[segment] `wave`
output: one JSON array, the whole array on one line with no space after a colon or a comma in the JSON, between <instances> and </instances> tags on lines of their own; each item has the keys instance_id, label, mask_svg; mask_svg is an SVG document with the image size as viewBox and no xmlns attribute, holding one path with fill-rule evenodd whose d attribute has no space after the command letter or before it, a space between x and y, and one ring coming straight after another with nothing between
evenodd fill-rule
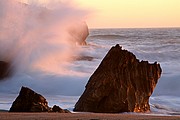
<instances>
[{"instance_id":1,"label":"wave","mask_svg":"<svg viewBox=\"0 0 180 120\"><path fill-rule=\"evenodd\" d=\"M110 35L112 34L108 35L90 35L89 38L94 39L108 40L120 39L124 38L128 38L128 36L114 35Z\"/></svg>"},{"instance_id":2,"label":"wave","mask_svg":"<svg viewBox=\"0 0 180 120\"><path fill-rule=\"evenodd\" d=\"M180 97L174 96L154 96L150 97L150 104L152 112L153 113L159 114L174 115L180 115L180 108L179 103Z\"/></svg>"}]
</instances>

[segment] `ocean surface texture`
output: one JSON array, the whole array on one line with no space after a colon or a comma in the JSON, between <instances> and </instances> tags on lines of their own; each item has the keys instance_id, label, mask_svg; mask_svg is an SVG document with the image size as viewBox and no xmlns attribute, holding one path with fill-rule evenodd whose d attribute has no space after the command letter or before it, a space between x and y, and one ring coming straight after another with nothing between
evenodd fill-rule
<instances>
[{"instance_id":1,"label":"ocean surface texture","mask_svg":"<svg viewBox=\"0 0 180 120\"><path fill-rule=\"evenodd\" d=\"M49 106L53 106L55 104L67 109L72 110L79 97L82 93L89 78L98 66L103 58L111 47L119 43L123 48L134 53L139 60L147 60L152 63L156 61L161 65L163 71L160 79L153 94L150 98L150 103L152 112L149 114L176 115L180 115L180 57L180 28L156 28L148 29L91 29L89 37L87 39L87 46L78 46L80 45L73 46L72 53L74 52L67 61L63 62L63 65L59 65L62 61L51 61L52 57L48 59L52 65L47 66L48 69L43 68L41 64L43 58L47 59L41 50L41 45L40 43L36 49L40 48L38 52L38 58L42 58L40 59L31 59L37 56L37 51L32 51L29 58L22 61L24 62L17 62L16 58L16 66L15 64L16 71L13 76L4 80L0 81L0 110L9 110L10 107L15 98L17 97L21 86L26 86L43 95L49 102ZM23 58L23 54L19 54L18 58ZM47 44L42 44L47 47L53 47ZM26 51L25 46L21 51ZM39 57L42 53L44 57Z\"/></svg>"}]
</instances>

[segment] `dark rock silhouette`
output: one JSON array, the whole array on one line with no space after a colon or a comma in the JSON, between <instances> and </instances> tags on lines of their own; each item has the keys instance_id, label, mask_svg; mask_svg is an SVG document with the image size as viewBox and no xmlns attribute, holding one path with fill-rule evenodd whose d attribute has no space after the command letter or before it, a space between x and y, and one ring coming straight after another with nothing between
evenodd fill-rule
<instances>
[{"instance_id":1,"label":"dark rock silhouette","mask_svg":"<svg viewBox=\"0 0 180 120\"><path fill-rule=\"evenodd\" d=\"M63 109L58 106L54 105L52 109L53 112L66 113L70 113L70 111L66 109Z\"/></svg>"},{"instance_id":2,"label":"dark rock silhouette","mask_svg":"<svg viewBox=\"0 0 180 120\"><path fill-rule=\"evenodd\" d=\"M38 94L32 90L26 87L22 87L18 97L16 99L13 103L10 109L10 112L46 112L50 111L50 108L48 107L48 103L44 97L39 94Z\"/></svg>"},{"instance_id":3,"label":"dark rock silhouette","mask_svg":"<svg viewBox=\"0 0 180 120\"><path fill-rule=\"evenodd\" d=\"M90 78L87 84L84 92L78 101L75 106L74 111L89 112L108 113L131 112L145 112L150 111L149 101L149 97L150 97L160 77L162 71L160 65L155 62L154 64L149 64L148 61L139 61L133 53L121 49L123 48L117 45L111 48L99 66Z\"/></svg>"},{"instance_id":4,"label":"dark rock silhouette","mask_svg":"<svg viewBox=\"0 0 180 120\"><path fill-rule=\"evenodd\" d=\"M10 63L4 61L0 61L0 80L10 76L11 74Z\"/></svg>"},{"instance_id":5,"label":"dark rock silhouette","mask_svg":"<svg viewBox=\"0 0 180 120\"><path fill-rule=\"evenodd\" d=\"M68 110L64 110L62 109L58 106L53 107L53 109L48 106L48 103L45 98L41 95L26 87L22 87L18 97L16 99L13 103L9 111L10 112L58 112L67 113Z\"/></svg>"},{"instance_id":6,"label":"dark rock silhouette","mask_svg":"<svg viewBox=\"0 0 180 120\"><path fill-rule=\"evenodd\" d=\"M74 56L73 55L72 60L77 61L91 61L95 58L91 56L78 55L80 56Z\"/></svg>"}]
</instances>

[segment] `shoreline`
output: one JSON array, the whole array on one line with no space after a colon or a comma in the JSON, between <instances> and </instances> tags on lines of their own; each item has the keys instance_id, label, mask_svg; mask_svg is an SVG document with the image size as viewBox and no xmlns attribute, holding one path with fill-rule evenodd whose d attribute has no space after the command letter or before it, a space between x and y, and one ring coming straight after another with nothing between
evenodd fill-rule
<instances>
[{"instance_id":1,"label":"shoreline","mask_svg":"<svg viewBox=\"0 0 180 120\"><path fill-rule=\"evenodd\" d=\"M164 116L162 115L150 115L144 114L146 115L140 114L118 114L100 113L14 113L4 112L0 112L0 119L3 120L10 120L8 119L19 120L23 119L30 120L45 120L43 119L50 120L136 120L140 119L147 120L166 120L173 120L180 119L180 115L176 116L176 115L171 116L171 115Z\"/></svg>"}]
</instances>

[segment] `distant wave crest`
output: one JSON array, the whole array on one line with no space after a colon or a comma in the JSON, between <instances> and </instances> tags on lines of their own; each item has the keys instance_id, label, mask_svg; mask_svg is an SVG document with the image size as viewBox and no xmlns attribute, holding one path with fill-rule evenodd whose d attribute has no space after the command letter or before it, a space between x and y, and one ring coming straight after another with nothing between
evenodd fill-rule
<instances>
[{"instance_id":1,"label":"distant wave crest","mask_svg":"<svg viewBox=\"0 0 180 120\"><path fill-rule=\"evenodd\" d=\"M110 35L93 35L88 37L90 38L99 39L104 40L102 39L108 40L106 39L112 40L116 39L127 38L128 36L117 35L113 35L109 34Z\"/></svg>"}]
</instances>

